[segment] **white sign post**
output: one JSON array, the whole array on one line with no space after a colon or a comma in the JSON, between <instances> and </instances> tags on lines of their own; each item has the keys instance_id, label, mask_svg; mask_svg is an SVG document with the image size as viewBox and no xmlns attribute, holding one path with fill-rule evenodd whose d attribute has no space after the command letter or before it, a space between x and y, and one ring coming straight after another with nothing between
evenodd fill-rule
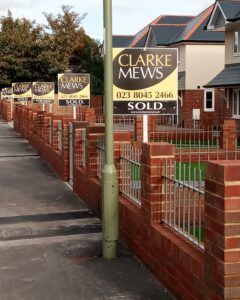
<instances>
[{"instance_id":1,"label":"white sign post","mask_svg":"<svg viewBox=\"0 0 240 300\"><path fill-rule=\"evenodd\" d=\"M146 143L148 142L148 115L143 115L143 142Z\"/></svg>"}]
</instances>

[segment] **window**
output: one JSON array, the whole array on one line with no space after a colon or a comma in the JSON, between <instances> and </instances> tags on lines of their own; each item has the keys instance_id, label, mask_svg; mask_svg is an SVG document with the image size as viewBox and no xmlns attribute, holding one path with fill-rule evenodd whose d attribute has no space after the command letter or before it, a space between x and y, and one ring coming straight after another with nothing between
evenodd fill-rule
<instances>
[{"instance_id":1,"label":"window","mask_svg":"<svg viewBox=\"0 0 240 300\"><path fill-rule=\"evenodd\" d=\"M234 90L233 91L233 117L240 117L240 89L236 89Z\"/></svg>"},{"instance_id":2,"label":"window","mask_svg":"<svg viewBox=\"0 0 240 300\"><path fill-rule=\"evenodd\" d=\"M233 48L233 54L235 55L239 55L240 53L239 33L240 32L236 31L234 33Z\"/></svg>"},{"instance_id":3,"label":"window","mask_svg":"<svg viewBox=\"0 0 240 300\"><path fill-rule=\"evenodd\" d=\"M205 90L204 101L204 111L211 112L213 112L215 109L215 98L214 91L212 90Z\"/></svg>"}]
</instances>

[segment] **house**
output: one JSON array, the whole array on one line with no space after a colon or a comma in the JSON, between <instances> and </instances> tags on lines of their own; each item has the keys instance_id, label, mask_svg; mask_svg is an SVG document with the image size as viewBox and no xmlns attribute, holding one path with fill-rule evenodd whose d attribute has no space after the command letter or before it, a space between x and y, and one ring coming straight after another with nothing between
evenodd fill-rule
<instances>
[{"instance_id":1,"label":"house","mask_svg":"<svg viewBox=\"0 0 240 300\"><path fill-rule=\"evenodd\" d=\"M215 93L214 89L206 89L202 86L206 84L224 68L225 46L225 36L224 32L215 32L206 31L205 27L212 12L214 6L213 5L196 16L168 15L161 15L141 30L129 41L122 39L122 43L119 43L119 36L113 38L113 45L116 47L167 47L178 48L179 66L179 109L177 121L179 125L186 127L191 127L197 124L200 126L219 125L224 117L221 115L222 109L222 95L219 93Z\"/></svg>"},{"instance_id":2,"label":"house","mask_svg":"<svg viewBox=\"0 0 240 300\"><path fill-rule=\"evenodd\" d=\"M225 67L219 74L206 84L206 88L214 88L218 90L224 89L225 99L223 109L224 117L229 118L236 119L238 124L240 124L240 1L231 1L225 0L225 1L216 1L212 14L210 16L207 26L207 30L210 32L225 32L226 39L225 62Z\"/></svg>"}]
</instances>

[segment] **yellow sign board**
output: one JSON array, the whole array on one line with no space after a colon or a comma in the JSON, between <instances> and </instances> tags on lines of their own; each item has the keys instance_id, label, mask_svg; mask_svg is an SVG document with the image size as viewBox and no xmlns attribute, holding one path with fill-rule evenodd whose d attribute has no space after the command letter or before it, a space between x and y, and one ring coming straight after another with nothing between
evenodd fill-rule
<instances>
[{"instance_id":1,"label":"yellow sign board","mask_svg":"<svg viewBox=\"0 0 240 300\"><path fill-rule=\"evenodd\" d=\"M58 77L58 92L59 106L77 106L82 105L89 106L90 102L90 76L91 75L87 74L67 73L65 74L59 74Z\"/></svg>"},{"instance_id":2,"label":"yellow sign board","mask_svg":"<svg viewBox=\"0 0 240 300\"><path fill-rule=\"evenodd\" d=\"M113 50L113 68L114 72L113 79L113 89L114 111L115 114L132 114L136 115L149 114L177 114L178 86L178 76L177 49L163 48L125 48L127 49L117 48Z\"/></svg>"},{"instance_id":3,"label":"yellow sign board","mask_svg":"<svg viewBox=\"0 0 240 300\"><path fill-rule=\"evenodd\" d=\"M50 104L54 103L54 83L52 82L33 82L32 87L32 91L33 103L46 104Z\"/></svg>"},{"instance_id":4,"label":"yellow sign board","mask_svg":"<svg viewBox=\"0 0 240 300\"><path fill-rule=\"evenodd\" d=\"M14 102L26 101L31 102L32 100L32 96L31 83L29 82L26 82L22 83L13 83L12 86L13 90L13 94Z\"/></svg>"}]
</instances>

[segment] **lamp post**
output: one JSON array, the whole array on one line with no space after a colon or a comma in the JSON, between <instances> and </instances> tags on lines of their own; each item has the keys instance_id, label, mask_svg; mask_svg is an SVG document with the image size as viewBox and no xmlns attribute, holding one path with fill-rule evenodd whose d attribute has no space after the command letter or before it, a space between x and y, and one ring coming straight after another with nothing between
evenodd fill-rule
<instances>
[{"instance_id":1,"label":"lamp post","mask_svg":"<svg viewBox=\"0 0 240 300\"><path fill-rule=\"evenodd\" d=\"M105 163L102 175L103 181L103 204L102 208L103 216L103 257L110 259L116 258L117 252L117 247L119 232L118 234L119 220L118 197L118 181L116 169L114 163L114 152L113 119L113 75L112 52L112 0L103 0L104 4L104 34L105 38L104 43L104 89L105 99L104 97L105 105Z\"/></svg>"}]
</instances>

